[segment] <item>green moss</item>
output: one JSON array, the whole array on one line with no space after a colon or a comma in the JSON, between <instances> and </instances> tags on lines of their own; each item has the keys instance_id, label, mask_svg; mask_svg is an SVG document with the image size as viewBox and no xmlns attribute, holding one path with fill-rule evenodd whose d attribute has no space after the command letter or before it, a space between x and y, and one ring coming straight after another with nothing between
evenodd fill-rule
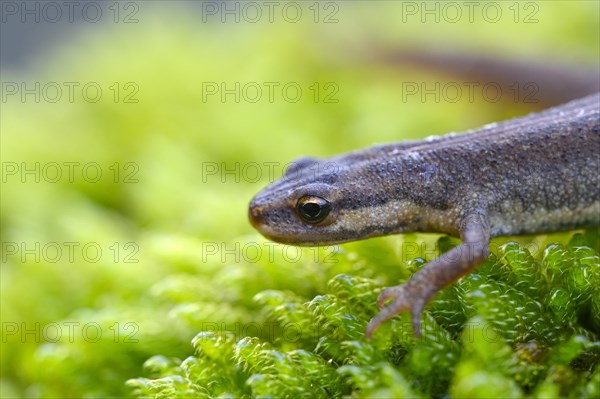
<instances>
[{"instance_id":1,"label":"green moss","mask_svg":"<svg viewBox=\"0 0 600 399\"><path fill-rule=\"evenodd\" d=\"M512 397L555 395L574 397L592 397L597 391L593 383L600 360L598 330L586 328L588 315L599 317L591 311L591 298L599 294L592 277L580 288L591 293L584 299L570 287L569 272L562 272L563 278L543 278L568 258L568 270L578 270L581 266L575 252L585 253L584 260L596 255L591 247L550 244L538 259L516 242L508 242L482 268L463 279L454 287L443 291L428 307L424 315L424 337L418 340L413 339L408 319L402 316L384 326L369 344L363 338L364 327L374 312L373 304L377 287L374 281L342 274L332 277L323 295L304 298L290 292L265 290L254 297L269 321L262 325L263 333L269 325L271 333L259 337L239 337L232 329L200 334L193 340L197 354L181 363L180 367L167 368L152 380L142 378L128 381L138 395L168 394L172 388L171 381L158 391L155 383L166 380L183 380L185 387L203 387L206 391L194 391L202 396L234 395L309 397L340 397L351 394L363 397L397 396ZM339 263L358 263L369 260L351 252L339 254ZM201 375L191 375L185 369L191 363L203 370ZM580 243L594 234L576 234L570 242ZM562 307L557 306L556 292L561 292ZM385 251L385 242L380 240L380 250ZM526 268L529 280L522 278ZM566 318L564 309L572 310Z\"/></svg>"}]
</instances>

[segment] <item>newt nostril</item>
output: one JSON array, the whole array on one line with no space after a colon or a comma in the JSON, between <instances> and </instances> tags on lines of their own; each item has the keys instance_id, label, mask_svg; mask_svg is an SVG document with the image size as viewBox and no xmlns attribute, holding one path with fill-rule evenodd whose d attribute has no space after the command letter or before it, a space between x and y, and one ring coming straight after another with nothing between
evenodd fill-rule
<instances>
[{"instance_id":1,"label":"newt nostril","mask_svg":"<svg viewBox=\"0 0 600 399\"><path fill-rule=\"evenodd\" d=\"M249 207L248 215L251 225L257 228L262 224L263 220L264 219L261 210L262 212L262 207L255 205L252 202Z\"/></svg>"}]
</instances>

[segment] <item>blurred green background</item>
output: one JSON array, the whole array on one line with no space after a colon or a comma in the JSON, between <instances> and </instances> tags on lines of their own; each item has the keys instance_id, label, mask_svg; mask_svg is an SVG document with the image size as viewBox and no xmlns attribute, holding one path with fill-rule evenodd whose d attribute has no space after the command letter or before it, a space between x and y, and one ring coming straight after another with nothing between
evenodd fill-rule
<instances>
[{"instance_id":1,"label":"blurred green background","mask_svg":"<svg viewBox=\"0 0 600 399\"><path fill-rule=\"evenodd\" d=\"M58 40L29 57L27 68L2 67L1 120L2 194L0 227L2 236L1 299L2 338L1 363L2 397L99 397L132 395L126 380L149 375L142 365L154 355L183 359L195 353L190 340L209 323L250 323L267 318L253 297L264 289L291 292L306 301L327 291L327 281L340 273L395 284L400 276L401 238L382 238L331 249L302 249L300 260L290 260L282 246L275 246L273 260L266 257L267 243L247 222L247 205L252 196L271 180L270 166L278 177L287 162L304 155L324 157L382 142L398 141L463 130L528 112L536 107L512 101L489 103L477 94L474 101L422 101L418 95L403 99L403 83L449 81L449 77L368 59L378 49L438 49L541 62L596 66L599 59L599 3L595 1L476 2L471 19L463 3L456 3L463 16L457 20L443 2L426 3L434 14L425 14L422 2L275 2L270 16L266 3L205 3L155 1L106 3L99 23L80 22ZM530 237L523 242L569 241L570 234L553 237ZM230 90L240 84L239 102L232 93L221 97L222 83ZM332 254L341 258L337 263L323 261ZM499 19L485 6L502 10ZM262 97L255 101L255 87L262 88ZM436 236L425 236L424 241L434 245ZM19 20L5 9L3 18ZM239 13L223 14L224 6ZM268 85L275 87L269 99ZM296 100L293 89L301 88Z\"/></svg>"}]
</instances>

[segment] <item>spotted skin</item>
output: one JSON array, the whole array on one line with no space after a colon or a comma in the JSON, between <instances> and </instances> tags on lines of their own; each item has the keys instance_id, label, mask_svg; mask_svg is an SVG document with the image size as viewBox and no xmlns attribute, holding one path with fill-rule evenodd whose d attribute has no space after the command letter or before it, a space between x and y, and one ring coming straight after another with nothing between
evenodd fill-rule
<instances>
[{"instance_id":1,"label":"spotted skin","mask_svg":"<svg viewBox=\"0 0 600 399\"><path fill-rule=\"evenodd\" d=\"M553 232L600 224L600 92L547 110L503 122L490 124L471 131L418 141L377 146L323 160L304 158L294 163L285 176L267 187L253 198L248 208L251 225L271 240L294 245L327 245L398 233L417 232L438 232L460 237L463 241L447 255L433 260L412 276L406 284L384 289L378 300L379 312L366 327L367 339L384 322L403 311L411 311L414 334L420 336L420 316L426 303L441 289L472 271L488 257L490 238L498 236ZM306 195L319 197L328 201L331 207L329 214L319 223L305 223L297 208L298 199Z\"/></svg>"}]
</instances>

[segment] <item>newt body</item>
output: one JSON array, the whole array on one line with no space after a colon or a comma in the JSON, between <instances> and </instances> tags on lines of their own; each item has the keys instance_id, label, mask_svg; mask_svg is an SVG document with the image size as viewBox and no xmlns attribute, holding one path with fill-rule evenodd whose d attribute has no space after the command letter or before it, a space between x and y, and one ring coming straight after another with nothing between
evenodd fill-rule
<instances>
[{"instance_id":1,"label":"newt body","mask_svg":"<svg viewBox=\"0 0 600 399\"><path fill-rule=\"evenodd\" d=\"M377 300L381 312L367 325L367 338L386 320L403 311L410 311L415 334L420 335L420 315L426 303L441 289L473 270L487 258L490 238L496 236L541 233L571 229L600 223L600 92L547 110L503 122L490 124L460 135L455 134L419 141L382 145L323 160L304 158L294 163L283 178L275 182L254 197L249 208L249 220L263 235L275 241L296 245L326 245L391 234L411 232L438 232L460 237L463 241L446 256L434 259L413 275L406 284L385 289Z\"/></svg>"}]
</instances>

